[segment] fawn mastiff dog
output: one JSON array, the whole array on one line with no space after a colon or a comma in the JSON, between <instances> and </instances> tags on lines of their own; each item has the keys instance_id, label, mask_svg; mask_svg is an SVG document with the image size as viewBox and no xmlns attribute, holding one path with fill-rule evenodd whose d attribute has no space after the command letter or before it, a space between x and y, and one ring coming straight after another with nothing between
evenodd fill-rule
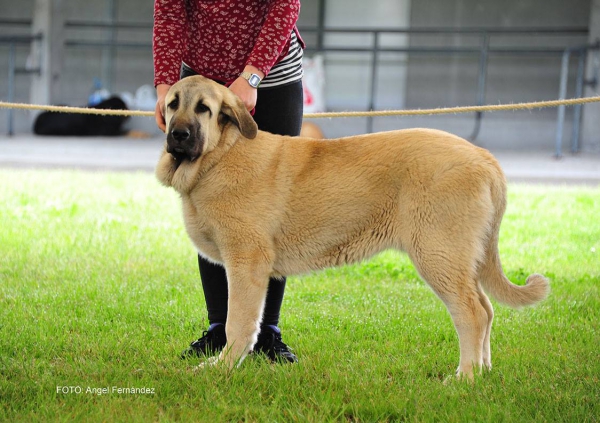
<instances>
[{"instance_id":1,"label":"fawn mastiff dog","mask_svg":"<svg viewBox=\"0 0 600 423\"><path fill-rule=\"evenodd\" d=\"M499 229L506 204L506 182L500 166L490 153L456 136L438 130L412 129L326 140L280 136L260 131L240 100L228 89L200 76L186 78L172 86L166 98L167 141L155 171L161 183L176 190L181 196L185 226L192 241L201 255L225 267L228 279L229 301L226 329L227 346L211 363L224 362L230 369L241 362L256 343L269 277L295 274L364 260L383 250L391 248L406 251L422 277L447 307L459 336L460 358L457 374L472 377L475 368L491 368L490 334L494 311L486 293L512 307L531 305L545 298L549 290L547 278L538 274L529 275L525 287L512 284L503 273L498 252Z\"/></svg>"}]
</instances>

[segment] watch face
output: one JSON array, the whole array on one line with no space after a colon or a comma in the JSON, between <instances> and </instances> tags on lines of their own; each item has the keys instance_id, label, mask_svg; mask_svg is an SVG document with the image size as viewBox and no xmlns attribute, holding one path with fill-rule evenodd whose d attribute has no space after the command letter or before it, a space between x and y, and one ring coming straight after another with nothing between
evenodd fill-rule
<instances>
[{"instance_id":1,"label":"watch face","mask_svg":"<svg viewBox=\"0 0 600 423\"><path fill-rule=\"evenodd\" d=\"M248 80L249 84L253 87L257 88L259 85L261 81L260 77L257 75L256 74L252 74Z\"/></svg>"}]
</instances>

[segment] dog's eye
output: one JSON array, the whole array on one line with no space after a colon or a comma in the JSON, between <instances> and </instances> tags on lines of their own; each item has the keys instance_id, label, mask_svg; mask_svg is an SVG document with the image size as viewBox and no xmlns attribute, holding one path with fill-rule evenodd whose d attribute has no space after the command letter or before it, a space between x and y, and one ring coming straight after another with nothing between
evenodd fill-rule
<instances>
[{"instance_id":1,"label":"dog's eye","mask_svg":"<svg viewBox=\"0 0 600 423\"><path fill-rule=\"evenodd\" d=\"M168 105L169 108L175 110L177 109L179 105L179 101L178 97L175 97Z\"/></svg>"},{"instance_id":2,"label":"dog's eye","mask_svg":"<svg viewBox=\"0 0 600 423\"><path fill-rule=\"evenodd\" d=\"M201 113L210 112L210 108L201 102L198 102L195 109L196 113Z\"/></svg>"}]
</instances>

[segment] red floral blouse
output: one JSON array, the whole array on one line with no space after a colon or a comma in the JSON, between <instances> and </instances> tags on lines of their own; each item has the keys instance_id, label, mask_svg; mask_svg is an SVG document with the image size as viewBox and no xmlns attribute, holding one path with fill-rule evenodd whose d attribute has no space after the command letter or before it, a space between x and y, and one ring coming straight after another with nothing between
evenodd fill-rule
<instances>
[{"instance_id":1,"label":"red floral blouse","mask_svg":"<svg viewBox=\"0 0 600 423\"><path fill-rule=\"evenodd\" d=\"M300 0L155 0L154 13L153 45L154 65L154 84L173 84L178 81L182 61L201 75L225 82L234 81L247 65L253 65L267 75L272 67L288 53L291 31L295 31L301 41L296 26L300 8Z\"/></svg>"}]
</instances>

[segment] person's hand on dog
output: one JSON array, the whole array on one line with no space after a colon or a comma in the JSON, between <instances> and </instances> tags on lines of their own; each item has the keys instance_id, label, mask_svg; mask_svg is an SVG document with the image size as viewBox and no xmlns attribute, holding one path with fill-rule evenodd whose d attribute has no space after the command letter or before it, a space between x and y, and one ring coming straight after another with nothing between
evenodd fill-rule
<instances>
[{"instance_id":1,"label":"person's hand on dog","mask_svg":"<svg viewBox=\"0 0 600 423\"><path fill-rule=\"evenodd\" d=\"M166 131L166 125L164 117L165 107L165 98L168 91L171 86L167 84L160 84L156 86L157 97L157 101L155 109L155 119L157 124L160 129L164 132Z\"/></svg>"},{"instance_id":2,"label":"person's hand on dog","mask_svg":"<svg viewBox=\"0 0 600 423\"><path fill-rule=\"evenodd\" d=\"M230 86L229 84L229 89L241 99L245 106L248 111L251 111L255 108L257 100L257 89L249 85L248 81L242 77L238 77ZM244 68L245 72L256 74L262 79L264 78L265 74L255 67L250 65L249 65Z\"/></svg>"}]
</instances>

